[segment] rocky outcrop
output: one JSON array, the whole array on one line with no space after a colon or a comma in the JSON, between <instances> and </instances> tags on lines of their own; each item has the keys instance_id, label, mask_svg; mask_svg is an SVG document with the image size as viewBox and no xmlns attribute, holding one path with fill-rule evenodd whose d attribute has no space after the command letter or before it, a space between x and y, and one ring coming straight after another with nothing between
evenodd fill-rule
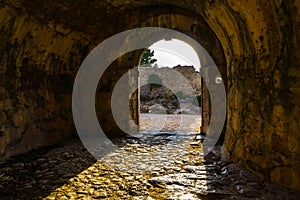
<instances>
[{"instance_id":1,"label":"rocky outcrop","mask_svg":"<svg viewBox=\"0 0 300 200\"><path fill-rule=\"evenodd\" d=\"M200 114L199 106L196 98L197 94L201 93L201 76L199 72L195 71L194 66L181 66L179 65L172 68L165 67L161 68L156 68L140 67L139 71L140 79L140 112L144 113L177 114ZM158 80L159 84L155 84L151 83L151 76L154 75ZM173 76L174 69L176 72ZM177 84L179 83L187 83L185 84Z\"/></svg>"},{"instance_id":2,"label":"rocky outcrop","mask_svg":"<svg viewBox=\"0 0 300 200\"><path fill-rule=\"evenodd\" d=\"M142 94L147 92L150 90L149 85L149 78L152 74L156 75L161 79L162 85L169 86L169 89L172 89L172 92L176 94L176 93L180 92L185 94L186 95L194 95L201 92L201 76L199 72L195 71L195 68L192 66L181 66L179 65L172 68L166 67L161 68L147 67L140 67L140 83L141 87L140 89ZM173 70L177 70L175 71L179 73L174 73L174 76L173 76L169 74L173 74ZM179 82L182 83L182 82L186 82L188 84L178 84Z\"/></svg>"}]
</instances>

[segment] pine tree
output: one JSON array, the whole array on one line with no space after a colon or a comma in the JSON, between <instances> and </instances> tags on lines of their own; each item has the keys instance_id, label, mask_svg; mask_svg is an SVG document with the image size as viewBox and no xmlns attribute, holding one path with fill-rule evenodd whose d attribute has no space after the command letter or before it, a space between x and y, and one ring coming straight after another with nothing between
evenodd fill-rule
<instances>
[{"instance_id":1,"label":"pine tree","mask_svg":"<svg viewBox=\"0 0 300 200\"><path fill-rule=\"evenodd\" d=\"M141 65L144 67L152 67L154 63L156 66L155 62L156 64L157 59L153 58L154 56L154 50L151 51L150 49L146 49L141 60Z\"/></svg>"}]
</instances>

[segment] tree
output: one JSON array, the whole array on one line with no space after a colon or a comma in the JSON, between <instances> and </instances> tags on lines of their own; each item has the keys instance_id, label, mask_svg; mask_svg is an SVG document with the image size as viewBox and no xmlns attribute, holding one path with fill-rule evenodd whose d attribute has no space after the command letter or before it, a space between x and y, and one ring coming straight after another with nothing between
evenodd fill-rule
<instances>
[{"instance_id":1,"label":"tree","mask_svg":"<svg viewBox=\"0 0 300 200\"><path fill-rule=\"evenodd\" d=\"M154 50L151 51L150 49L146 49L142 57L141 61L141 65L144 67L152 67L154 63L156 66L155 62L156 64L157 59L153 58L154 56Z\"/></svg>"}]
</instances>

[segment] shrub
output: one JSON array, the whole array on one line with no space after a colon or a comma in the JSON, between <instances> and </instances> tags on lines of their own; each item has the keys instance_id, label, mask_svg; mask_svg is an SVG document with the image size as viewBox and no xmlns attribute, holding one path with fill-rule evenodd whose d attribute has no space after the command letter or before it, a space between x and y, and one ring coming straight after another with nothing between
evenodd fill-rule
<instances>
[{"instance_id":1,"label":"shrub","mask_svg":"<svg viewBox=\"0 0 300 200\"><path fill-rule=\"evenodd\" d=\"M164 94L164 98L168 100L172 100L177 98L176 97L173 92L169 90L170 91L165 92Z\"/></svg>"}]
</instances>

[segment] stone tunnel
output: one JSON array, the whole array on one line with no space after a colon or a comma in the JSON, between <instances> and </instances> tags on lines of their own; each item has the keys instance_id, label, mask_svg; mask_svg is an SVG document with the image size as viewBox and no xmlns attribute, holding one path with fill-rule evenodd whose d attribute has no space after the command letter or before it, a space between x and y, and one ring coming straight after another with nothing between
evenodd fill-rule
<instances>
[{"instance_id":1,"label":"stone tunnel","mask_svg":"<svg viewBox=\"0 0 300 200\"><path fill-rule=\"evenodd\" d=\"M300 28L300 1L294 0L285 1L281 0L262 1L256 0L211 0L199 1L191 0L173 1L163 0L141 1L128 0L120 1L85 1L81 0L75 1L0 0L0 156L1 162L40 147L61 143L77 136L72 114L72 92L74 80L81 64L92 49L106 39L120 32L140 27L160 27L175 30L185 34L200 43L211 56L219 70L225 85L227 97L227 110L222 149L222 157L235 163L269 181L300 192L300 125L299 121L300 107L300 58L299 54ZM138 65L142 50L137 50L123 55L112 63L103 75L98 85L96 102L97 115L100 123L109 138L124 135L113 119L110 107L110 100L113 89L119 78L134 66ZM138 97L132 99L132 118L138 123ZM206 129L209 122L209 112L203 114L203 129ZM204 90L203 98L209 98L208 93ZM208 103L202 107L209 109ZM208 69L209 65L202 68Z\"/></svg>"}]
</instances>

